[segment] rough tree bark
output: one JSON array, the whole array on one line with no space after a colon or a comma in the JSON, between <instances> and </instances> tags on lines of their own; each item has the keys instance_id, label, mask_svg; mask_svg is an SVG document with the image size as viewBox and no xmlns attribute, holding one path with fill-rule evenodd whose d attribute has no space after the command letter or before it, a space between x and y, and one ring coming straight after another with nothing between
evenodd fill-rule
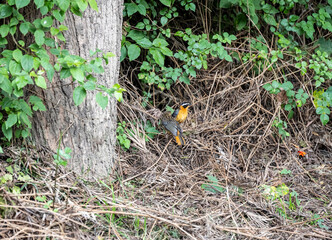
<instances>
[{"instance_id":1,"label":"rough tree bark","mask_svg":"<svg viewBox=\"0 0 332 240\"><path fill-rule=\"evenodd\" d=\"M72 154L72 158L69 162L69 168L80 174L87 174L86 177L103 177L112 172L115 160L116 126L116 100L112 99L109 103L106 109L102 110L97 104L95 100L95 93L88 93L86 99L80 106L76 107L73 101L73 91L76 83L72 84L70 79L64 81L59 79L56 75L47 90L42 92L48 111L39 113L34 116L33 135L37 145L43 145L48 147L54 151L56 151L61 132L63 134L61 147L69 147L73 150ZM89 60L89 50L93 50L100 49L104 52L112 52L117 56L110 58L109 64L104 66L105 70L103 74L98 76L98 83L111 87L117 82L119 71L119 62L121 43L123 0L104 1L100 0L98 2L99 13L89 8L84 13L82 19L68 12L66 20L62 24L70 29L64 34L67 40L65 48L69 50L71 54L78 55Z\"/></svg>"}]
</instances>

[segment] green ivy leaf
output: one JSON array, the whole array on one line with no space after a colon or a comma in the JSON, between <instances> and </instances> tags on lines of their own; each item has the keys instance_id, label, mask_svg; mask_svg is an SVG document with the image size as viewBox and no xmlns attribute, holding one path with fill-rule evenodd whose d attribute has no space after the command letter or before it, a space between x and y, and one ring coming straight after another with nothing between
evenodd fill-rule
<instances>
[{"instance_id":1,"label":"green ivy leaf","mask_svg":"<svg viewBox=\"0 0 332 240\"><path fill-rule=\"evenodd\" d=\"M37 9L43 6L44 6L44 0L34 0L35 6L36 4Z\"/></svg>"},{"instance_id":2,"label":"green ivy leaf","mask_svg":"<svg viewBox=\"0 0 332 240\"><path fill-rule=\"evenodd\" d=\"M4 91L9 94L11 94L13 90L11 81L7 78L9 77L3 76L1 73L0 76L0 88Z\"/></svg>"},{"instance_id":3,"label":"green ivy leaf","mask_svg":"<svg viewBox=\"0 0 332 240\"><path fill-rule=\"evenodd\" d=\"M146 7L142 4L138 4L137 8L139 13L144 16L146 16Z\"/></svg>"},{"instance_id":4,"label":"green ivy leaf","mask_svg":"<svg viewBox=\"0 0 332 240\"><path fill-rule=\"evenodd\" d=\"M99 11L98 8L96 0L88 0L88 2L91 8L98 12Z\"/></svg>"},{"instance_id":5,"label":"green ivy leaf","mask_svg":"<svg viewBox=\"0 0 332 240\"><path fill-rule=\"evenodd\" d=\"M326 114L322 114L320 117L320 119L323 125L326 125L329 121L329 116Z\"/></svg>"},{"instance_id":6,"label":"green ivy leaf","mask_svg":"<svg viewBox=\"0 0 332 240\"><path fill-rule=\"evenodd\" d=\"M7 139L9 141L11 140L12 136L12 128L8 128L7 130L5 123L3 123L2 126L2 131L4 135Z\"/></svg>"},{"instance_id":7,"label":"green ivy leaf","mask_svg":"<svg viewBox=\"0 0 332 240\"><path fill-rule=\"evenodd\" d=\"M52 82L53 76L54 76L54 72L55 72L52 64L50 64L48 59L44 58L41 59L41 64L45 70L47 74L47 77L50 82Z\"/></svg>"},{"instance_id":8,"label":"green ivy leaf","mask_svg":"<svg viewBox=\"0 0 332 240\"><path fill-rule=\"evenodd\" d=\"M81 68L70 68L70 72L74 79L75 79L79 82L81 83L84 82L85 77L84 72Z\"/></svg>"},{"instance_id":9,"label":"green ivy leaf","mask_svg":"<svg viewBox=\"0 0 332 240\"><path fill-rule=\"evenodd\" d=\"M35 111L39 110L42 111L46 111L46 108L42 101L39 97L32 95L31 95L29 99L29 104L30 102L33 106L33 110Z\"/></svg>"},{"instance_id":10,"label":"green ivy leaf","mask_svg":"<svg viewBox=\"0 0 332 240\"><path fill-rule=\"evenodd\" d=\"M27 6L30 2L30 0L15 0L15 2L17 9L23 8L23 7Z\"/></svg>"},{"instance_id":11,"label":"green ivy leaf","mask_svg":"<svg viewBox=\"0 0 332 240\"><path fill-rule=\"evenodd\" d=\"M17 62L21 62L22 57L23 55L21 51L22 50L16 49L13 51L13 57Z\"/></svg>"},{"instance_id":12,"label":"green ivy leaf","mask_svg":"<svg viewBox=\"0 0 332 240\"><path fill-rule=\"evenodd\" d=\"M42 19L41 20L41 25L44 27L48 28L52 26L53 24L53 20L51 16L48 16Z\"/></svg>"},{"instance_id":13,"label":"green ivy leaf","mask_svg":"<svg viewBox=\"0 0 332 240\"><path fill-rule=\"evenodd\" d=\"M163 27L167 22L168 20L168 18L164 16L160 18L162 19L160 21Z\"/></svg>"},{"instance_id":14,"label":"green ivy leaf","mask_svg":"<svg viewBox=\"0 0 332 240\"><path fill-rule=\"evenodd\" d=\"M35 78L35 82L37 86L42 88L45 89L47 88L47 85L44 77L42 76L37 76L39 77Z\"/></svg>"},{"instance_id":15,"label":"green ivy leaf","mask_svg":"<svg viewBox=\"0 0 332 240\"><path fill-rule=\"evenodd\" d=\"M264 14L263 17L266 23L273 26L277 26L277 23L273 15L269 14Z\"/></svg>"},{"instance_id":16,"label":"green ivy leaf","mask_svg":"<svg viewBox=\"0 0 332 240\"><path fill-rule=\"evenodd\" d=\"M103 95L100 91L99 93L96 94L96 101L102 109L105 109L108 104L108 97Z\"/></svg>"},{"instance_id":17,"label":"green ivy leaf","mask_svg":"<svg viewBox=\"0 0 332 240\"><path fill-rule=\"evenodd\" d=\"M163 54L157 49L152 48L152 49L149 50L149 51L152 55L154 59L159 66L164 66L164 58L165 58Z\"/></svg>"},{"instance_id":18,"label":"green ivy leaf","mask_svg":"<svg viewBox=\"0 0 332 240\"><path fill-rule=\"evenodd\" d=\"M40 46L44 44L45 40L44 35L45 37L45 33L41 30L37 29L39 30L36 30L34 34L36 43Z\"/></svg>"},{"instance_id":19,"label":"green ivy leaf","mask_svg":"<svg viewBox=\"0 0 332 240\"><path fill-rule=\"evenodd\" d=\"M6 18L10 16L12 14L13 10L14 9L10 6L6 4L1 4L0 7L0 19Z\"/></svg>"},{"instance_id":20,"label":"green ivy leaf","mask_svg":"<svg viewBox=\"0 0 332 240\"><path fill-rule=\"evenodd\" d=\"M85 82L83 86L86 90L91 91L95 90L96 88L96 83L94 81L90 80L90 81Z\"/></svg>"},{"instance_id":21,"label":"green ivy leaf","mask_svg":"<svg viewBox=\"0 0 332 240\"><path fill-rule=\"evenodd\" d=\"M127 54L127 48L124 46L121 47L121 51L120 62L121 62L126 58Z\"/></svg>"},{"instance_id":22,"label":"green ivy leaf","mask_svg":"<svg viewBox=\"0 0 332 240\"><path fill-rule=\"evenodd\" d=\"M12 75L16 75L20 73L22 69L20 65L20 64L13 60L11 60L9 64L9 70Z\"/></svg>"},{"instance_id":23,"label":"green ivy leaf","mask_svg":"<svg viewBox=\"0 0 332 240\"><path fill-rule=\"evenodd\" d=\"M57 4L62 11L67 11L67 8L68 10L70 4L70 0L57 0L57 3L59 4Z\"/></svg>"},{"instance_id":24,"label":"green ivy leaf","mask_svg":"<svg viewBox=\"0 0 332 240\"><path fill-rule=\"evenodd\" d=\"M77 106L83 102L86 96L86 90L81 86L79 86L75 88L73 92L73 99L76 106Z\"/></svg>"},{"instance_id":25,"label":"green ivy leaf","mask_svg":"<svg viewBox=\"0 0 332 240\"><path fill-rule=\"evenodd\" d=\"M21 60L21 64L24 70L28 72L32 70L31 69L33 68L34 61L34 59L31 55L27 55L27 54L23 56Z\"/></svg>"},{"instance_id":26,"label":"green ivy leaf","mask_svg":"<svg viewBox=\"0 0 332 240\"><path fill-rule=\"evenodd\" d=\"M130 16L137 12L138 10L138 8L137 4L133 3L130 3L126 5L127 12L128 16Z\"/></svg>"},{"instance_id":27,"label":"green ivy leaf","mask_svg":"<svg viewBox=\"0 0 332 240\"><path fill-rule=\"evenodd\" d=\"M141 50L140 47L135 44L131 44L128 48L128 52L129 60L132 61L138 58L140 54Z\"/></svg>"},{"instance_id":28,"label":"green ivy leaf","mask_svg":"<svg viewBox=\"0 0 332 240\"><path fill-rule=\"evenodd\" d=\"M161 3L169 7L171 6L171 0L160 0Z\"/></svg>"},{"instance_id":29,"label":"green ivy leaf","mask_svg":"<svg viewBox=\"0 0 332 240\"><path fill-rule=\"evenodd\" d=\"M9 26L6 24L2 24L4 25L1 25L0 29L0 33L3 38L7 36L9 31Z\"/></svg>"},{"instance_id":30,"label":"green ivy leaf","mask_svg":"<svg viewBox=\"0 0 332 240\"><path fill-rule=\"evenodd\" d=\"M143 38L141 39L140 39L136 41L137 43L138 44L142 47L146 49L151 47L152 46L152 42L147 38Z\"/></svg>"},{"instance_id":31,"label":"green ivy leaf","mask_svg":"<svg viewBox=\"0 0 332 240\"><path fill-rule=\"evenodd\" d=\"M153 46L158 47L165 47L169 45L167 41L163 39L159 38L155 39L153 42Z\"/></svg>"},{"instance_id":32,"label":"green ivy leaf","mask_svg":"<svg viewBox=\"0 0 332 240\"><path fill-rule=\"evenodd\" d=\"M25 35L28 33L30 27L30 23L28 22L24 22L20 24L19 28L22 34Z\"/></svg>"},{"instance_id":33,"label":"green ivy leaf","mask_svg":"<svg viewBox=\"0 0 332 240\"><path fill-rule=\"evenodd\" d=\"M9 114L6 123L5 121L6 127L6 129L10 128L17 123L17 115L15 114Z\"/></svg>"}]
</instances>

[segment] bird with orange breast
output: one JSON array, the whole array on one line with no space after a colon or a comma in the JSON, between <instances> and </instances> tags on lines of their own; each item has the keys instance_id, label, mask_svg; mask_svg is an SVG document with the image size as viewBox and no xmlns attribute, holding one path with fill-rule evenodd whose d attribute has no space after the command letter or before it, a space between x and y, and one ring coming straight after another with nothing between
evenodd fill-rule
<instances>
[{"instance_id":1,"label":"bird with orange breast","mask_svg":"<svg viewBox=\"0 0 332 240\"><path fill-rule=\"evenodd\" d=\"M165 112L162 116L161 120L162 124L165 128L167 130L175 137L176 143L180 146L181 146L185 145L185 141L183 137L183 133L182 129L179 124L173 117L171 113L172 112Z\"/></svg>"},{"instance_id":2,"label":"bird with orange breast","mask_svg":"<svg viewBox=\"0 0 332 240\"><path fill-rule=\"evenodd\" d=\"M185 121L188 115L188 110L191 105L189 102L183 102L178 109L177 109L173 112L172 116L177 122L182 123Z\"/></svg>"}]
</instances>

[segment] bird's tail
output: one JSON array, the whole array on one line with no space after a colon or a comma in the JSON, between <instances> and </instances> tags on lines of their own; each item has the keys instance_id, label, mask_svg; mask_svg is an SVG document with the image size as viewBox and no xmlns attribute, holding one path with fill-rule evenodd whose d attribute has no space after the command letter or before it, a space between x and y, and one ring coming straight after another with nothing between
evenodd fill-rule
<instances>
[{"instance_id":1,"label":"bird's tail","mask_svg":"<svg viewBox=\"0 0 332 240\"><path fill-rule=\"evenodd\" d=\"M176 143L179 145L185 145L185 141L183 137L181 132L179 131L177 131L177 136L175 136Z\"/></svg>"}]
</instances>

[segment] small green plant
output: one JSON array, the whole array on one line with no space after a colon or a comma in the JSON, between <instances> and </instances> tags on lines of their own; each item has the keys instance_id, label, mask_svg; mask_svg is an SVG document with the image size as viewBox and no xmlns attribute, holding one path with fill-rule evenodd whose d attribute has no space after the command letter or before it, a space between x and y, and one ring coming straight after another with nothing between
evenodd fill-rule
<instances>
[{"instance_id":1,"label":"small green plant","mask_svg":"<svg viewBox=\"0 0 332 240\"><path fill-rule=\"evenodd\" d=\"M277 207L277 210L281 216L287 218L287 215L286 208L292 211L296 209L296 207L300 206L300 202L298 198L298 194L294 191L293 190L290 194L290 190L288 186L287 187L284 183L282 184L277 186L277 187L273 186L265 185L262 186L263 191L263 195L266 199L279 204ZM283 199L289 194L288 201Z\"/></svg>"},{"instance_id":2,"label":"small green plant","mask_svg":"<svg viewBox=\"0 0 332 240\"><path fill-rule=\"evenodd\" d=\"M280 171L280 174L283 175L291 175L292 173L292 171L287 169L282 169L284 170Z\"/></svg>"},{"instance_id":3,"label":"small green plant","mask_svg":"<svg viewBox=\"0 0 332 240\"><path fill-rule=\"evenodd\" d=\"M315 73L314 80L316 81L315 84L316 87L320 87L322 83L323 83L328 80L332 80L332 60L328 55L326 52L320 52L322 51L318 50L315 52L317 53L312 55L312 59L309 60L309 69L313 69Z\"/></svg>"},{"instance_id":4,"label":"small green plant","mask_svg":"<svg viewBox=\"0 0 332 240\"><path fill-rule=\"evenodd\" d=\"M314 97L314 104L316 108L316 113L320 115L320 119L323 124L324 125L328 123L329 122L329 118L330 112L331 112L329 108L332 107L332 86L330 86L326 91L322 90L315 90L313 95Z\"/></svg>"},{"instance_id":5,"label":"small green plant","mask_svg":"<svg viewBox=\"0 0 332 240\"><path fill-rule=\"evenodd\" d=\"M274 121L273 122L272 126L276 128L277 130L278 128L278 132L279 136L281 136L282 140L283 139L291 135L286 131L287 127L287 123L284 121L276 117Z\"/></svg>"},{"instance_id":6,"label":"small green plant","mask_svg":"<svg viewBox=\"0 0 332 240\"><path fill-rule=\"evenodd\" d=\"M212 175L208 175L207 178L208 178L208 182L201 185L201 188L207 191L215 194L220 193L222 193L226 191L223 187L219 185L218 179Z\"/></svg>"},{"instance_id":7,"label":"small green plant","mask_svg":"<svg viewBox=\"0 0 332 240\"><path fill-rule=\"evenodd\" d=\"M328 231L330 228L326 225L324 223L324 219L321 219L319 214L314 214L313 217L315 219L317 219L310 222L311 225L318 225L320 228Z\"/></svg>"},{"instance_id":8,"label":"small green plant","mask_svg":"<svg viewBox=\"0 0 332 240\"><path fill-rule=\"evenodd\" d=\"M118 125L116 132L117 134L117 138L118 142L123 149L124 150L126 151L127 150L130 148L131 141L127 138L126 131L126 123L124 120L123 122L119 122Z\"/></svg>"}]
</instances>

